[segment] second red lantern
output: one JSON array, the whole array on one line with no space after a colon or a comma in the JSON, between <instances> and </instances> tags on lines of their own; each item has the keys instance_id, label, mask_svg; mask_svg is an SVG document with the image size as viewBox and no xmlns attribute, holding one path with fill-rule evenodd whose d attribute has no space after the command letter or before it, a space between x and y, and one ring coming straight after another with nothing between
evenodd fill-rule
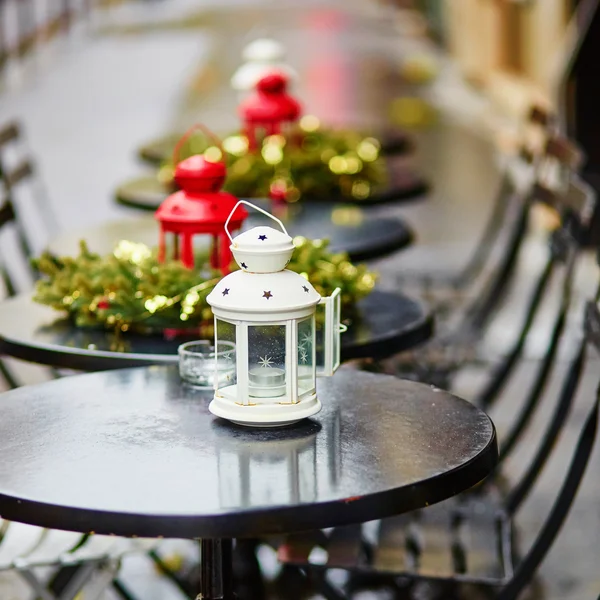
<instances>
[{"instance_id":1,"label":"second red lantern","mask_svg":"<svg viewBox=\"0 0 600 600\"><path fill-rule=\"evenodd\" d=\"M223 275L228 274L232 258L229 246L230 242L224 230L224 224L238 200L235 196L221 190L226 174L226 166L220 162L208 162L203 155L194 155L179 163L175 170L175 181L181 189L165 199L156 212L154 217L160 222L159 261L163 263L166 258L166 233L174 234L174 259L180 259L187 268L194 268L193 236L205 234L212 236L210 259L211 268L220 270ZM240 205L230 223L231 230L239 230L247 215L246 210Z\"/></svg>"}]
</instances>

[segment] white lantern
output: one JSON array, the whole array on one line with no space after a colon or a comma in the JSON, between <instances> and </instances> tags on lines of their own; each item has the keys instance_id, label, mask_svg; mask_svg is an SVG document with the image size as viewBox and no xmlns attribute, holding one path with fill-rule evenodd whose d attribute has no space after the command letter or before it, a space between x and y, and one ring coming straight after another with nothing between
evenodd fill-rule
<instances>
[{"instance_id":1,"label":"white lantern","mask_svg":"<svg viewBox=\"0 0 600 600\"><path fill-rule=\"evenodd\" d=\"M344 328L340 323L340 289L336 289L330 297L322 298L303 276L285 269L294 251L292 240L281 222L261 209L241 200L231 214L243 203L265 214L280 225L281 231L265 226L256 227L232 239L226 222L225 229L232 242L231 250L240 269L224 277L207 297L215 318L215 346L217 350L226 343L235 345L235 352L229 353L227 358L232 364L232 376L223 381L215 377L215 394L209 408L213 414L237 423L252 426L278 426L290 424L315 414L322 408L316 393L316 374L332 375L340 363L340 333ZM315 314L319 304L325 309L322 351L317 352Z\"/></svg>"},{"instance_id":2,"label":"white lantern","mask_svg":"<svg viewBox=\"0 0 600 600\"><path fill-rule=\"evenodd\" d=\"M260 79L276 71L283 73L291 81L298 80L298 74L293 68L284 62L286 52L282 44L274 40L266 38L255 39L243 49L243 58L246 62L239 67L231 78L231 85L234 90L244 93L254 89Z\"/></svg>"}]
</instances>

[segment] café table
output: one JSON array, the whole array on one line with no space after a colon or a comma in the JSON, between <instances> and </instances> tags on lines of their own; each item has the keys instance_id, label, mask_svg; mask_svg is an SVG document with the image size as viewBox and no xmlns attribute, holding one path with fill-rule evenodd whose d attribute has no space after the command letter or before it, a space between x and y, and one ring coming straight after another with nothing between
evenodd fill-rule
<instances>
[{"instance_id":1,"label":"caf\u00e9 table","mask_svg":"<svg viewBox=\"0 0 600 600\"><path fill-rule=\"evenodd\" d=\"M401 157L392 157L387 159L388 167L388 182L365 199L358 199L344 196L323 198L307 196L302 198L301 203L320 204L324 202L356 206L366 208L396 204L401 205L410 201L425 200L429 187L428 183L415 171L402 164L405 159ZM173 190L169 185L159 181L156 175L147 175L132 179L120 185L115 192L115 201L119 204L135 209L153 211L157 209L160 204Z\"/></svg>"},{"instance_id":2,"label":"caf\u00e9 table","mask_svg":"<svg viewBox=\"0 0 600 600\"><path fill-rule=\"evenodd\" d=\"M330 378L319 379L317 390L324 408L314 417L289 428L255 429L235 426L212 416L207 409L212 393L181 385L176 368L158 366L79 375L14 390L1 394L0 447L0 514L6 519L49 528L110 535L202 539L200 597L204 600L232 600L232 557L233 539L254 538L375 520L430 506L472 487L484 479L497 464L497 445L494 425L485 413L463 400L432 386L344 368Z\"/></svg>"},{"instance_id":3,"label":"caf\u00e9 table","mask_svg":"<svg viewBox=\"0 0 600 600\"><path fill-rule=\"evenodd\" d=\"M346 197L332 198L327 199L306 197L300 201L306 204L339 204L367 208L418 199L424 199L428 190L428 185L412 171L400 167L390 172L390 180L387 186L365 199L360 200ZM121 205L145 211L155 211L161 203L173 190L169 185L162 183L153 174L132 179L120 185L115 192L115 201Z\"/></svg>"},{"instance_id":4,"label":"caf\u00e9 table","mask_svg":"<svg viewBox=\"0 0 600 600\"><path fill-rule=\"evenodd\" d=\"M291 236L304 236L313 239L326 239L330 241L329 247L332 252L347 252L351 260L357 261L381 258L409 246L413 239L413 234L409 226L399 217L370 217L358 207L334 207L330 204L304 206L295 206L283 211L273 211L284 223ZM158 223L150 216L146 215L142 217L104 223L60 234L49 242L47 249L57 256L77 254L80 240L85 239L91 251L103 254L112 252L116 243L124 239L136 242L142 242L152 247L158 244ZM252 212L244 225L244 229L259 225L264 225L266 217ZM204 236L198 236L199 240L208 239Z\"/></svg>"},{"instance_id":5,"label":"caf\u00e9 table","mask_svg":"<svg viewBox=\"0 0 600 600\"><path fill-rule=\"evenodd\" d=\"M51 308L34 302L27 292L0 302L0 352L13 357L40 364L86 371L96 371L156 364L176 364L178 359L177 349L180 344L198 337L193 333L168 337L159 334L147 335L131 332L118 336L102 329L78 328L69 320ZM360 358L384 358L409 349L427 340L433 334L433 315L423 304L403 295L376 290L358 303L357 317L347 321L348 331L341 336L341 357L343 361Z\"/></svg>"}]
</instances>

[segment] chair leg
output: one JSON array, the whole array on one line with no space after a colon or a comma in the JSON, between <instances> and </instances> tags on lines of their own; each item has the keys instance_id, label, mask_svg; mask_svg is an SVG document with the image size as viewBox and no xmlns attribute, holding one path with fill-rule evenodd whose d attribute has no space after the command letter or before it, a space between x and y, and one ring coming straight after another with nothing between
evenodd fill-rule
<instances>
[{"instance_id":1,"label":"chair leg","mask_svg":"<svg viewBox=\"0 0 600 600\"><path fill-rule=\"evenodd\" d=\"M285 600L302 600L310 596L313 591L312 587L306 574L298 566L284 564L278 576L274 582L273 588L277 598L285 598Z\"/></svg>"},{"instance_id":2,"label":"chair leg","mask_svg":"<svg viewBox=\"0 0 600 600\"><path fill-rule=\"evenodd\" d=\"M138 600L124 584L118 579L114 579L112 582L112 588L122 600Z\"/></svg>"},{"instance_id":3,"label":"chair leg","mask_svg":"<svg viewBox=\"0 0 600 600\"><path fill-rule=\"evenodd\" d=\"M307 571L309 580L322 595L327 600L350 600L349 596L335 587L327 580L326 576L327 570L315 570L311 569Z\"/></svg>"},{"instance_id":4,"label":"chair leg","mask_svg":"<svg viewBox=\"0 0 600 600\"><path fill-rule=\"evenodd\" d=\"M183 593L189 597L193 597L194 590L193 589L193 583L185 580L167 566L155 550L150 550L148 553L148 557L153 561L163 574L177 586Z\"/></svg>"},{"instance_id":5,"label":"chair leg","mask_svg":"<svg viewBox=\"0 0 600 600\"><path fill-rule=\"evenodd\" d=\"M20 383L16 379L8 367L4 363L0 358L0 377L2 377L7 385L12 389L16 389L16 388L20 387Z\"/></svg>"},{"instance_id":6,"label":"chair leg","mask_svg":"<svg viewBox=\"0 0 600 600\"><path fill-rule=\"evenodd\" d=\"M233 565L236 597L240 600L262 600L265 596L265 586L260 566L256 554L258 542L252 539L246 540L240 539L236 541L233 557Z\"/></svg>"},{"instance_id":7,"label":"chair leg","mask_svg":"<svg viewBox=\"0 0 600 600\"><path fill-rule=\"evenodd\" d=\"M58 600L57 596L43 585L32 571L23 569L18 571L20 575L28 584L36 594L36 600Z\"/></svg>"}]
</instances>

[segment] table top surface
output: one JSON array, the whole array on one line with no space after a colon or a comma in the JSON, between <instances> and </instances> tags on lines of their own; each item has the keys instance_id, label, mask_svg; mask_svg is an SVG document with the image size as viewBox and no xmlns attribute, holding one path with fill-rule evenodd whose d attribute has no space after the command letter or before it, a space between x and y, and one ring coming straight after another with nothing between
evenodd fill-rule
<instances>
[{"instance_id":1,"label":"table top surface","mask_svg":"<svg viewBox=\"0 0 600 600\"><path fill-rule=\"evenodd\" d=\"M177 350L179 344L199 337L194 333L170 338L157 334L146 335L130 332L117 338L113 333L98 329L81 329L49 307L35 303L30 294L22 294L0 302L0 350L5 354L40 364L91 371L157 364L174 364L178 361ZM433 329L433 315L422 304L404 295L375 291L358 304L358 317L348 321L348 331L341 336L342 360L370 357L383 358L411 348L429 338Z\"/></svg>"},{"instance_id":2,"label":"table top surface","mask_svg":"<svg viewBox=\"0 0 600 600\"><path fill-rule=\"evenodd\" d=\"M383 257L404 248L412 243L413 234L409 226L398 216L369 216L368 212L356 206L339 206L329 203L314 204L296 205L284 208L276 214L284 223L291 236L303 236L314 239L329 239L332 252L347 252L352 260L365 260ZM158 225L151 216L145 215L144 217L104 223L74 232L61 234L49 243L48 248L55 255L71 255L78 252L80 240L85 239L91 250L100 253L110 253L118 241L124 239L156 246L158 242ZM244 229L266 224L273 225L263 216L250 210L250 215L244 225ZM256 204L269 207L270 203L255 200Z\"/></svg>"},{"instance_id":3,"label":"table top surface","mask_svg":"<svg viewBox=\"0 0 600 600\"><path fill-rule=\"evenodd\" d=\"M318 415L289 428L267 430L238 427L212 416L207 409L211 394L182 385L174 367L149 367L73 376L3 393L0 429L0 513L5 519L53 528L129 536L202 537L249 537L361 522L421 508L467 490L488 475L498 460L494 425L484 413L467 402L431 386L344 368L330 378L319 379L317 389L323 408Z\"/></svg>"}]
</instances>

